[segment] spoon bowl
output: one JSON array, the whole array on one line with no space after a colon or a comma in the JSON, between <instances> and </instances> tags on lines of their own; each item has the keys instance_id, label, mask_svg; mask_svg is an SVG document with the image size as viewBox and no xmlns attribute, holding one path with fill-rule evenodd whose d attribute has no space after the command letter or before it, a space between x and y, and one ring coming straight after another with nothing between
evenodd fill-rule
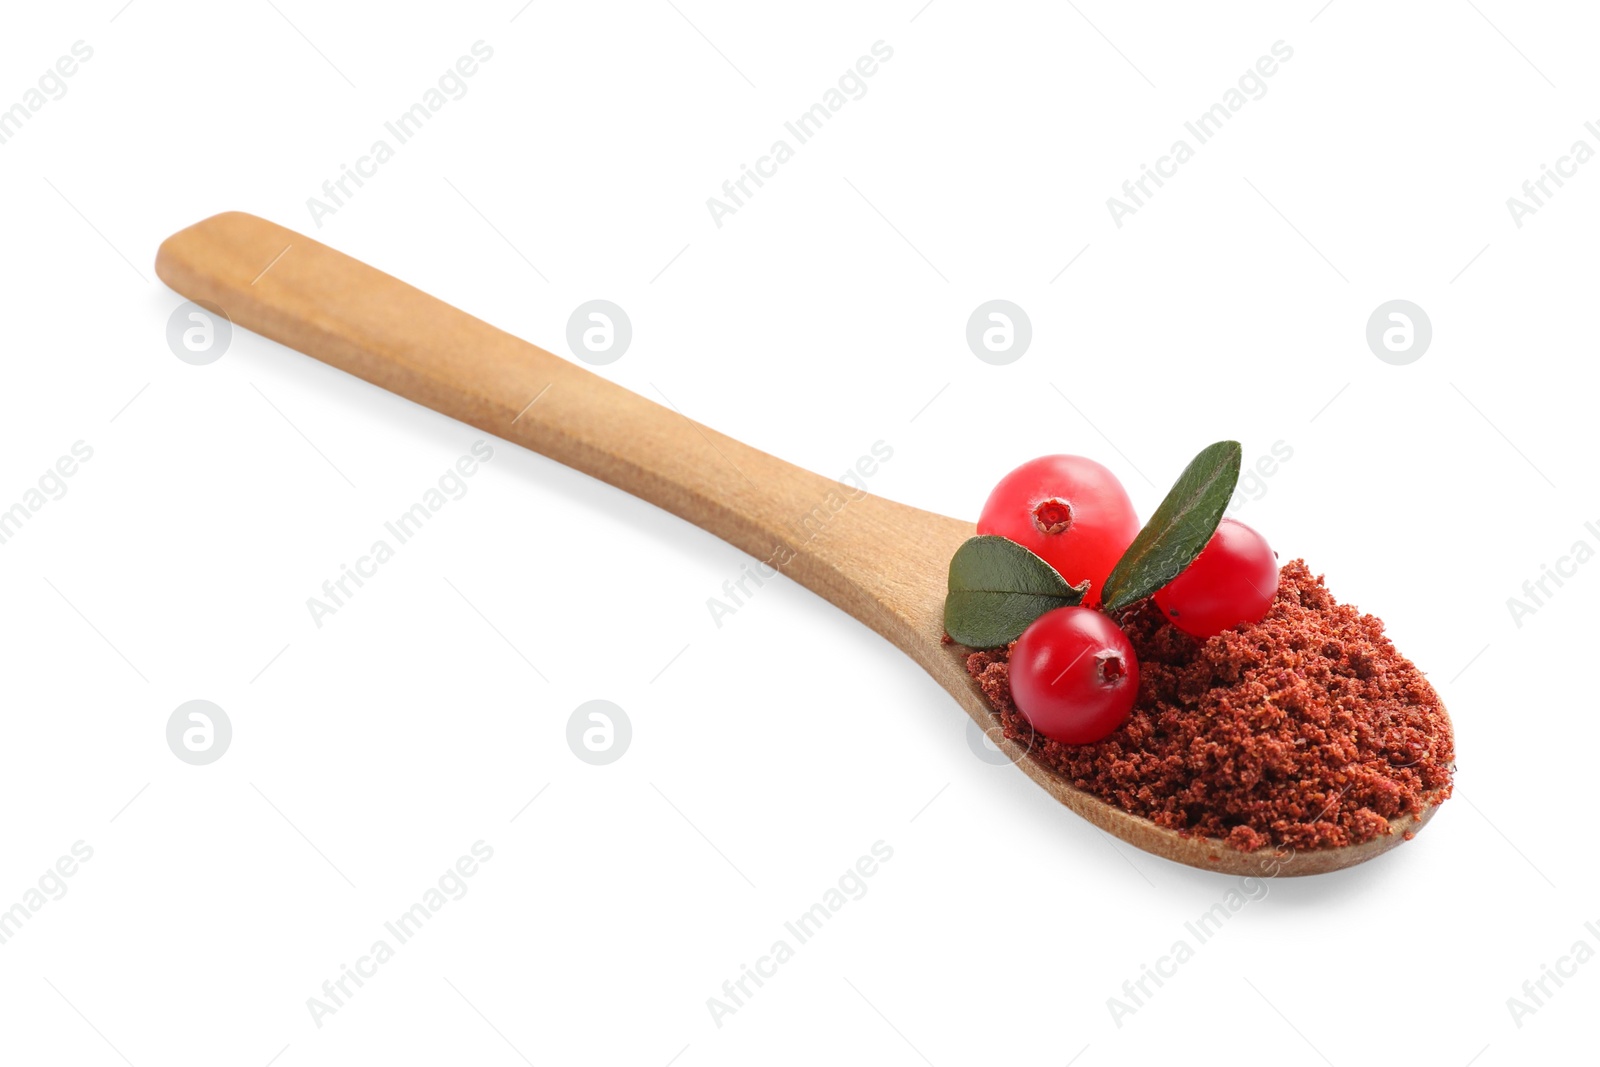
<instances>
[{"instance_id":1,"label":"spoon bowl","mask_svg":"<svg viewBox=\"0 0 1600 1067\"><path fill-rule=\"evenodd\" d=\"M1218 839L1184 835L1107 804L1035 761L1019 743L999 737L996 716L964 667L965 652L944 642L943 605L949 560L975 529L974 524L893 502L801 469L694 422L668 403L658 404L483 322L347 255L255 216L234 212L214 216L171 236L159 249L156 268L163 282L189 299L222 310L232 322L479 429L535 451L649 501L775 566L891 641L944 687L1014 763L1061 803L1106 832L1155 855L1199 868L1237 875L1260 874L1275 863L1279 875L1319 874L1361 863L1395 846L1430 819L1436 806L1391 824L1389 833L1358 845L1309 851L1237 851Z\"/></svg>"}]
</instances>

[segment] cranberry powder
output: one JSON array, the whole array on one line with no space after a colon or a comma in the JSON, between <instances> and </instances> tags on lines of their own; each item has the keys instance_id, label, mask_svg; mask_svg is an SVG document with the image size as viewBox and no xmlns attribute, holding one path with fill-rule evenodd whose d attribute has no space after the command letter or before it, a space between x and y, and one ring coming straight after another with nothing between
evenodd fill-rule
<instances>
[{"instance_id":1,"label":"cranberry powder","mask_svg":"<svg viewBox=\"0 0 1600 1067\"><path fill-rule=\"evenodd\" d=\"M1098 743L1078 746L1060 744L1035 733L1012 703L1008 675L1010 648L975 652L967 658L968 670L994 707L1006 736L1028 748L1033 758L1081 790L1165 828L1218 839L1247 853L1268 845L1310 850L1359 844L1390 832L1390 820L1414 817L1451 794L1454 748L1449 719L1438 696L1420 671L1385 638L1381 620L1335 601L1322 582L1299 559L1282 567L1277 595L1264 618L1199 642L1176 628L1147 600L1120 619L1138 658L1141 674L1139 695L1128 723Z\"/></svg>"}]
</instances>

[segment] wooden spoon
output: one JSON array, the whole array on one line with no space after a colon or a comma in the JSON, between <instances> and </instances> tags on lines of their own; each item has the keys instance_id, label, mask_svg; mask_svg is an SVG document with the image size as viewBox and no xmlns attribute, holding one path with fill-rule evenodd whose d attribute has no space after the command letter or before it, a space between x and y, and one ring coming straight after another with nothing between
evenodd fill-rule
<instances>
[{"instance_id":1,"label":"wooden spoon","mask_svg":"<svg viewBox=\"0 0 1600 1067\"><path fill-rule=\"evenodd\" d=\"M189 299L214 305L236 323L416 402L599 478L705 529L759 560L769 562L893 642L945 688L1012 761L1060 802L1101 829L1149 853L1204 869L1242 875L1322 873L1361 863L1393 847L1432 816L1433 806L1363 845L1296 853L1238 852L1216 839L1182 836L1083 793L1031 758L1022 746L1001 737L994 714L966 671L963 650L943 644L943 604L949 560L958 546L975 532L973 524L881 499L778 460L584 370L309 238L246 213L222 213L183 230L163 242L155 265L161 280Z\"/></svg>"}]
</instances>

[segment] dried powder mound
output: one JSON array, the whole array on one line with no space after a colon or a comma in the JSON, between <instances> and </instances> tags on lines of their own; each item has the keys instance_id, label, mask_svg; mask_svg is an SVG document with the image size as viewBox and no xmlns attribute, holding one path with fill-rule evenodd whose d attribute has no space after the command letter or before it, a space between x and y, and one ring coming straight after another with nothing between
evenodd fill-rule
<instances>
[{"instance_id":1,"label":"dried powder mound","mask_svg":"<svg viewBox=\"0 0 1600 1067\"><path fill-rule=\"evenodd\" d=\"M1011 702L1007 665L1010 649L974 652L966 666L996 710L1006 736L1028 747L1034 758L1082 790L1168 829L1223 839L1233 848L1249 852L1268 845L1308 850L1357 844L1389 832L1389 819L1413 815L1451 795L1454 742L1448 716L1430 683L1384 636L1381 620L1335 601L1321 580L1298 559L1282 568L1276 600L1263 620L1199 642L1169 624L1149 601L1120 620L1137 654L1141 672L1140 696L1126 725L1099 743L1074 747L1037 736Z\"/></svg>"}]
</instances>

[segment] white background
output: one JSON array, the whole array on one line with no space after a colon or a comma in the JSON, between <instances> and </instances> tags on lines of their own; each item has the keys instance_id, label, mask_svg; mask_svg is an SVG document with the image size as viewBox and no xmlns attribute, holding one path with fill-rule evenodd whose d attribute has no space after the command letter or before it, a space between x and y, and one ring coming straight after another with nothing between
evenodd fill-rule
<instances>
[{"instance_id":1,"label":"white background","mask_svg":"<svg viewBox=\"0 0 1600 1067\"><path fill-rule=\"evenodd\" d=\"M1592 10L1502 3L1146 5L714 2L363 3L106 1L10 10L0 41L0 107L10 107L80 39L94 55L0 151L4 313L0 508L15 504L80 439L94 455L0 552L5 677L0 908L11 906L80 839L94 854L0 951L1 1059L16 1063L153 1064L878 1062L883 1064L1232 1062L1240 1048L1282 1064L1573 1062L1590 1057L1600 964L1586 964L1518 1027L1506 1003L1600 921L1592 835L1594 563L1516 626L1505 602L1600 521L1594 486L1593 257L1600 163L1583 169L1518 229L1505 202L1600 118ZM1236 884L1115 845L1012 770L975 758L957 705L887 643L785 579L715 627L705 606L746 557L651 507L505 443L457 500L319 630L305 604L482 435L243 331L211 366L180 363L164 340L178 297L154 279L154 249L171 231L231 208L298 228L563 355L567 315L596 296L626 308L635 340L602 375L807 468L835 475L881 439L895 449L873 491L970 519L1002 472L1038 453L1082 452L1109 464L1147 515L1190 454L1221 436L1294 454L1237 513L1387 626L1443 692L1459 732L1459 792L1418 839L1368 866L1311 880L1275 880L1119 1027L1106 1005ZM881 39L894 58L721 229L704 203ZM480 39L494 58L346 205L316 228L305 204ZM1105 203L1281 39L1294 58L1135 215L1114 226ZM423 931L318 1028L306 1005L479 839L495 854ZM880 839L894 854L812 942L719 1028L705 1006ZM992 297L1027 309L1034 343L1012 366L982 364L965 346L967 316ZM1433 346L1408 367L1380 363L1363 338L1373 308L1401 297L1431 316ZM196 697L225 708L235 736L218 763L189 767L166 748L168 715ZM601 697L627 710L633 745L609 767L580 763L564 741L572 709Z\"/></svg>"}]
</instances>

